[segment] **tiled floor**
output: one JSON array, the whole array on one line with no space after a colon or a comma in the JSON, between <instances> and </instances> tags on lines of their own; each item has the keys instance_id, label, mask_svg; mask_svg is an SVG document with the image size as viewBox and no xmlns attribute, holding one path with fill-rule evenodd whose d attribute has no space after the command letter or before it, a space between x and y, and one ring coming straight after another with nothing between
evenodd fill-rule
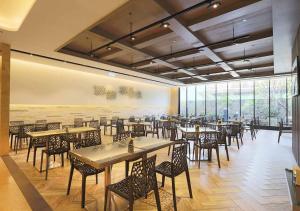
<instances>
[{"instance_id":1,"label":"tiled floor","mask_svg":"<svg viewBox=\"0 0 300 211\"><path fill-rule=\"evenodd\" d=\"M227 162L224 149L221 147L221 169L218 168L214 152L212 163L203 162L200 170L196 162L189 162L192 186L194 198L190 200L189 196L184 173L176 179L176 191L178 198L178 210L215 210L219 209L226 210L291 210L285 177L284 168L290 168L295 164L294 161L291 148L291 134L283 134L280 144L277 144L277 131L259 131L256 141L251 141L249 134L246 134L244 138L244 144L238 151L234 142L230 149L230 162ZM29 179L53 209L58 210L80 210L81 192L81 178L80 174L76 172L73 178L73 182L70 195L66 196L67 183L69 174L69 165L68 161L64 168L56 168L49 171L48 182L44 178L44 173L40 173L32 165L32 155L29 163L26 163L26 149L16 155L11 152L11 156L25 173ZM103 175L101 175L98 186L95 183L95 177L89 177L87 184L87 195L86 210L103 210L103 194L104 190L103 183ZM171 180L166 179L166 185L164 189L159 191L163 210L172 210ZM156 210L154 198L151 196L146 199L137 201L134 206L134 210ZM112 177L113 182L121 180L124 176L124 163L113 166ZM126 210L127 206L126 202L118 197L114 197L114 210ZM169 158L167 155L167 148L157 152L158 157L157 164ZM106 136L104 141L111 141L111 137ZM37 166L39 166L39 154L38 159ZM159 182L162 178L158 177Z\"/></svg>"},{"instance_id":2,"label":"tiled floor","mask_svg":"<svg viewBox=\"0 0 300 211\"><path fill-rule=\"evenodd\" d=\"M31 210L30 207L26 201L15 181L8 170L1 157L0 158L0 210L13 211L21 210L24 211Z\"/></svg>"}]
</instances>

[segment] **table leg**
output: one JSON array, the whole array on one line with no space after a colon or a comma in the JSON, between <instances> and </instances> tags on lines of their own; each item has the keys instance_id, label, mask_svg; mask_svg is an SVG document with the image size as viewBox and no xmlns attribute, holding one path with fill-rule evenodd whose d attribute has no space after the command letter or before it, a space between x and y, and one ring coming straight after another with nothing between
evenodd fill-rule
<instances>
[{"instance_id":1,"label":"table leg","mask_svg":"<svg viewBox=\"0 0 300 211\"><path fill-rule=\"evenodd\" d=\"M104 187L106 187L111 184L111 166L107 166L106 168L105 166L105 176L104 183ZM107 207L109 211L111 208L111 195L110 191L108 191L107 200Z\"/></svg>"}]
</instances>

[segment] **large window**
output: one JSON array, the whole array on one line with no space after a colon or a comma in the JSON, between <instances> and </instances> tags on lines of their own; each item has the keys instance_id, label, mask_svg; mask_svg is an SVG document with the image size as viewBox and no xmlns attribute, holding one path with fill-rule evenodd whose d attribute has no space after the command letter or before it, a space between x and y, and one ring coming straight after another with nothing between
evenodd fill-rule
<instances>
[{"instance_id":1,"label":"large window","mask_svg":"<svg viewBox=\"0 0 300 211\"><path fill-rule=\"evenodd\" d=\"M212 83L206 85L206 115L207 119L212 120L214 120L216 117L216 84Z\"/></svg>"},{"instance_id":2,"label":"large window","mask_svg":"<svg viewBox=\"0 0 300 211\"><path fill-rule=\"evenodd\" d=\"M189 117L194 116L195 116L196 113L195 112L196 105L195 96L195 86L188 86L187 91L187 107L188 115Z\"/></svg>"},{"instance_id":3,"label":"large window","mask_svg":"<svg viewBox=\"0 0 300 211\"><path fill-rule=\"evenodd\" d=\"M282 76L278 77L274 77L255 79L249 79L235 80L226 82L208 83L195 86L180 87L180 114L183 116L205 116L209 120L221 119L225 121L231 119L241 119L250 122L254 117L259 120L260 126L278 126L278 122L282 120L284 123L291 124L292 122L292 112L291 108L292 98L292 84L293 76Z\"/></svg>"},{"instance_id":4,"label":"large window","mask_svg":"<svg viewBox=\"0 0 300 211\"><path fill-rule=\"evenodd\" d=\"M185 117L186 115L186 109L187 111L186 107L187 109L186 104L186 89L187 91L186 87L181 87L180 90L180 115Z\"/></svg>"},{"instance_id":5,"label":"large window","mask_svg":"<svg viewBox=\"0 0 300 211\"><path fill-rule=\"evenodd\" d=\"M270 125L273 126L277 126L279 121L287 122L286 121L287 101L286 78L276 78L272 80L270 80Z\"/></svg>"},{"instance_id":6,"label":"large window","mask_svg":"<svg viewBox=\"0 0 300 211\"><path fill-rule=\"evenodd\" d=\"M234 81L229 83L228 84L228 118L231 120L238 120L240 117L240 81Z\"/></svg>"},{"instance_id":7,"label":"large window","mask_svg":"<svg viewBox=\"0 0 300 211\"><path fill-rule=\"evenodd\" d=\"M205 85L200 85L196 87L196 108L197 116L205 116L205 89Z\"/></svg>"},{"instance_id":8,"label":"large window","mask_svg":"<svg viewBox=\"0 0 300 211\"><path fill-rule=\"evenodd\" d=\"M227 83L217 83L217 113L218 119L220 119L224 121L227 121L228 119L227 100Z\"/></svg>"},{"instance_id":9,"label":"large window","mask_svg":"<svg viewBox=\"0 0 300 211\"><path fill-rule=\"evenodd\" d=\"M267 79L262 79L258 80L255 80L255 116L257 120L258 120L260 125L268 126L269 124L269 80Z\"/></svg>"},{"instance_id":10,"label":"large window","mask_svg":"<svg viewBox=\"0 0 300 211\"><path fill-rule=\"evenodd\" d=\"M250 80L242 80L241 83L241 119L247 122L249 122L253 119L254 115L254 81Z\"/></svg>"}]
</instances>

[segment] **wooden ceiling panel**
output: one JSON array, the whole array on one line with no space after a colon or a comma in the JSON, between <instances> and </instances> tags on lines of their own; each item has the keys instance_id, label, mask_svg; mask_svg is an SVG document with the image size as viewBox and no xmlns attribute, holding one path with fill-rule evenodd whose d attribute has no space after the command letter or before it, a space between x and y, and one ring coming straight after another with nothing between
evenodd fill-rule
<instances>
[{"instance_id":1,"label":"wooden ceiling panel","mask_svg":"<svg viewBox=\"0 0 300 211\"><path fill-rule=\"evenodd\" d=\"M247 17L246 16L242 16L239 18L232 21L212 26L213 27L206 28L196 32L205 39L206 39L208 43L214 43L233 38L233 27L234 31L235 37L254 34L262 32L268 30L272 30L272 15L271 8L268 8L260 12Z\"/></svg>"},{"instance_id":2,"label":"wooden ceiling panel","mask_svg":"<svg viewBox=\"0 0 300 211\"><path fill-rule=\"evenodd\" d=\"M149 0L132 0L108 16L97 25L95 27L105 31L116 37L119 37L124 35L130 33L130 27L129 23L132 22L132 31L136 30L163 18L167 16L166 12L156 5L156 4ZM159 30L159 26L153 30ZM131 13L131 15L128 14Z\"/></svg>"},{"instance_id":3,"label":"wooden ceiling panel","mask_svg":"<svg viewBox=\"0 0 300 211\"><path fill-rule=\"evenodd\" d=\"M142 28L177 12L200 3L200 0L165 0L161 2L157 0L131 0L115 11L70 41L62 48L61 52L100 62L108 62L116 65L126 67L132 70L164 78L179 79L185 83L201 83L201 78L190 78L194 74L199 76L204 75L210 80L226 80L232 78L232 75L224 71L235 70L242 76L254 74L253 68L257 74L263 72L272 72L273 66L273 49L272 16L271 6L263 0L221 0L222 5L216 9L209 8L205 5L169 20L170 25L167 29L158 24L134 35L136 40L130 40L130 22L134 23L132 31ZM237 45L232 41L234 25L234 38L246 35L251 35L239 40ZM91 49L96 49L94 54L90 55ZM222 42L217 45L208 45L217 42ZM243 62L244 57L251 58ZM232 59L239 59L239 61L232 61ZM108 44L112 49L107 49ZM126 35L126 38L118 39ZM198 48L204 45L202 49ZM257 56L265 56L253 58Z\"/></svg>"}]
</instances>

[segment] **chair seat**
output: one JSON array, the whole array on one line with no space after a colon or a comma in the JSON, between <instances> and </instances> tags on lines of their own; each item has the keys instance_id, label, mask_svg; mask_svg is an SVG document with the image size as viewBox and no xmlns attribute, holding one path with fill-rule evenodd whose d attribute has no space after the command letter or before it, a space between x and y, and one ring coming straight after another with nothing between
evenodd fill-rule
<instances>
[{"instance_id":1,"label":"chair seat","mask_svg":"<svg viewBox=\"0 0 300 211\"><path fill-rule=\"evenodd\" d=\"M86 176L94 175L102 172L106 169L103 168L99 168L101 169L94 168L94 167L79 161L74 161L74 168L80 172L82 174Z\"/></svg>"},{"instance_id":2,"label":"chair seat","mask_svg":"<svg viewBox=\"0 0 300 211\"><path fill-rule=\"evenodd\" d=\"M35 148L39 148L46 147L46 143L34 143L31 145Z\"/></svg>"},{"instance_id":3,"label":"chair seat","mask_svg":"<svg viewBox=\"0 0 300 211\"><path fill-rule=\"evenodd\" d=\"M132 176L130 176L126 178L117 183L112 184L107 186L107 188L111 191L128 200L129 200L130 186L130 181L132 178ZM135 186L143 186L141 185L145 183L145 180L142 178L135 177L134 179L135 181ZM144 196L140 195L142 196L134 196L135 199L137 199Z\"/></svg>"},{"instance_id":4,"label":"chair seat","mask_svg":"<svg viewBox=\"0 0 300 211\"><path fill-rule=\"evenodd\" d=\"M59 154L66 153L68 152L64 149L58 149L54 151L50 151L45 149L41 151L43 152L41 153L45 153L49 155L54 155Z\"/></svg>"},{"instance_id":5,"label":"chair seat","mask_svg":"<svg viewBox=\"0 0 300 211\"><path fill-rule=\"evenodd\" d=\"M165 161L163 162L157 166L156 165L155 171L158 173L168 177L171 177L172 175L171 169L172 163L168 161Z\"/></svg>"}]
</instances>

